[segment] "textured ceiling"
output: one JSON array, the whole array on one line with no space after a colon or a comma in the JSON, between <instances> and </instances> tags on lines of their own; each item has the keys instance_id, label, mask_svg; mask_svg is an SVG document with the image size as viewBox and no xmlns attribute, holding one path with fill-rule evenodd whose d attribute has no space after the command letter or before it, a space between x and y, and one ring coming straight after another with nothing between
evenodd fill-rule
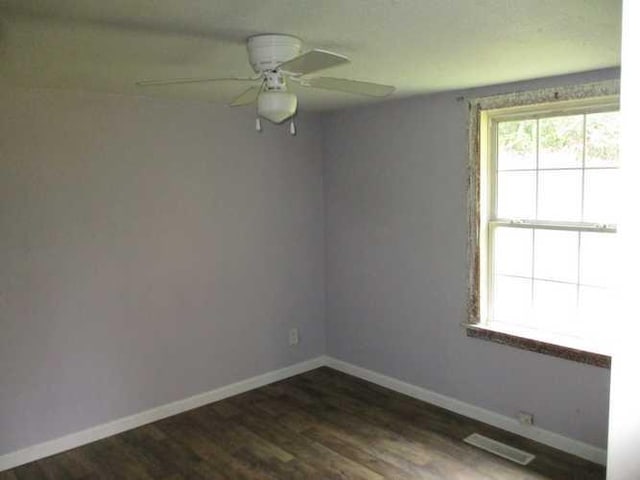
<instances>
[{"instance_id":1,"label":"textured ceiling","mask_svg":"<svg viewBox=\"0 0 640 480\"><path fill-rule=\"evenodd\" d=\"M396 97L512 81L617 66L620 61L621 0L179 0L0 0L0 82L16 85L76 89L224 102L243 90L243 86L228 84L136 88L136 80L194 76L250 75L244 42L247 36L258 33L285 33L300 36L307 48L322 48L348 55L353 63L326 71L326 75L392 84L397 87ZM306 89L300 96L300 108L309 110L329 109L373 101L363 97Z\"/></svg>"}]
</instances>

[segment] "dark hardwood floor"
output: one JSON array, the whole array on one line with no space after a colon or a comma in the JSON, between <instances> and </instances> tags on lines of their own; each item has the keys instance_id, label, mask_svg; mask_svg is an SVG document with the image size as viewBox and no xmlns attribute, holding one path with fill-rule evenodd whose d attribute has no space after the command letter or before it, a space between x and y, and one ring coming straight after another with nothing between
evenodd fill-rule
<instances>
[{"instance_id":1,"label":"dark hardwood floor","mask_svg":"<svg viewBox=\"0 0 640 480\"><path fill-rule=\"evenodd\" d=\"M604 468L494 428L327 368L321 368L302 375L215 403L2 473L0 479L232 479L448 479L457 480L494 479L605 479ZM472 432L479 432L535 454L536 458L528 467L522 467L465 444L461 440Z\"/></svg>"}]
</instances>

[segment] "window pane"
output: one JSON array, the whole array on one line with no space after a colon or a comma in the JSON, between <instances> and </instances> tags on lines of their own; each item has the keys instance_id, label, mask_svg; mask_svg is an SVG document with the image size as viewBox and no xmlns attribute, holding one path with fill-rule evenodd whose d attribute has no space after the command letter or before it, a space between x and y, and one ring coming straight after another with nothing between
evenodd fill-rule
<instances>
[{"instance_id":1,"label":"window pane","mask_svg":"<svg viewBox=\"0 0 640 480\"><path fill-rule=\"evenodd\" d=\"M518 121L500 122L498 126L498 170L525 169L534 169L536 166L536 120L524 120Z\"/></svg>"},{"instance_id":2,"label":"window pane","mask_svg":"<svg viewBox=\"0 0 640 480\"><path fill-rule=\"evenodd\" d=\"M611 298L608 289L586 286L580 286L579 293L579 319L581 326L581 330L594 331L601 333L607 330L602 328L611 317Z\"/></svg>"},{"instance_id":3,"label":"window pane","mask_svg":"<svg viewBox=\"0 0 640 480\"><path fill-rule=\"evenodd\" d=\"M582 233L580 247L580 283L595 286L606 287L612 285L614 265L613 257L617 249L617 235L612 233Z\"/></svg>"},{"instance_id":4,"label":"window pane","mask_svg":"<svg viewBox=\"0 0 640 480\"><path fill-rule=\"evenodd\" d=\"M586 154L585 163L586 167L618 167L619 143L619 112L606 112L604 113L590 114L586 116Z\"/></svg>"},{"instance_id":5,"label":"window pane","mask_svg":"<svg viewBox=\"0 0 640 480\"><path fill-rule=\"evenodd\" d=\"M538 200L538 219L542 220L569 221L580 221L581 207L582 174L581 170L561 170L557 171L539 171Z\"/></svg>"},{"instance_id":6,"label":"window pane","mask_svg":"<svg viewBox=\"0 0 640 480\"><path fill-rule=\"evenodd\" d=\"M616 223L617 216L616 210L618 195L618 170L585 170L584 215L584 221L599 223Z\"/></svg>"},{"instance_id":7,"label":"window pane","mask_svg":"<svg viewBox=\"0 0 640 480\"><path fill-rule=\"evenodd\" d=\"M568 116L545 118L539 120L540 137L539 168L574 168L582 166L583 148L583 127L584 115L575 115L573 116Z\"/></svg>"},{"instance_id":8,"label":"window pane","mask_svg":"<svg viewBox=\"0 0 640 480\"><path fill-rule=\"evenodd\" d=\"M525 279L500 275L496 275L494 283L494 293L493 320L495 321L513 324L527 325L530 321L531 303L531 295L532 291L530 279Z\"/></svg>"},{"instance_id":9,"label":"window pane","mask_svg":"<svg viewBox=\"0 0 640 480\"><path fill-rule=\"evenodd\" d=\"M553 280L577 283L578 277L578 232L554 230L548 230L536 229L535 236L534 277L538 279Z\"/></svg>"},{"instance_id":10,"label":"window pane","mask_svg":"<svg viewBox=\"0 0 640 480\"><path fill-rule=\"evenodd\" d=\"M536 326L556 332L567 332L575 329L577 310L577 285L539 280L534 280L534 302L535 322Z\"/></svg>"},{"instance_id":11,"label":"window pane","mask_svg":"<svg viewBox=\"0 0 640 480\"><path fill-rule=\"evenodd\" d=\"M497 199L497 214L499 218L535 219L535 172L498 172Z\"/></svg>"},{"instance_id":12,"label":"window pane","mask_svg":"<svg viewBox=\"0 0 640 480\"><path fill-rule=\"evenodd\" d=\"M533 229L519 228L500 227L495 229L494 260L496 273L532 277L532 245Z\"/></svg>"}]
</instances>

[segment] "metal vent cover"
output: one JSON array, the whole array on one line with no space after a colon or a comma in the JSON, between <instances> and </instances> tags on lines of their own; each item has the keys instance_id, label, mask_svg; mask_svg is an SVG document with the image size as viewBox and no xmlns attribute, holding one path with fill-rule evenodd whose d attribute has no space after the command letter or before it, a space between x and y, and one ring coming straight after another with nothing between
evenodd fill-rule
<instances>
[{"instance_id":1,"label":"metal vent cover","mask_svg":"<svg viewBox=\"0 0 640 480\"><path fill-rule=\"evenodd\" d=\"M501 457L512 461L521 465L528 465L535 457L535 455L518 449L492 439L477 433L473 433L464 439L464 442L494 454Z\"/></svg>"}]
</instances>

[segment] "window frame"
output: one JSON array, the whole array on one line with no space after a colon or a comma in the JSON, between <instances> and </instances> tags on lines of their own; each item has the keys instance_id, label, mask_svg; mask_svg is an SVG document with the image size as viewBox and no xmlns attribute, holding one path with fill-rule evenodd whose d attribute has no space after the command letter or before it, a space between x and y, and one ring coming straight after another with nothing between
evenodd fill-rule
<instances>
[{"instance_id":1,"label":"window frame","mask_svg":"<svg viewBox=\"0 0 640 480\"><path fill-rule=\"evenodd\" d=\"M566 115L614 111L619 109L619 81L613 80L599 83L479 98L469 102L469 193L468 197L469 215L469 301L466 327L467 335L539 352L605 367L609 366L610 358L602 349L580 343L566 342L540 330L532 334L509 331L488 322L492 300L488 297L494 293L491 283L493 277L491 255L491 233L498 226L568 230L575 231L616 232L616 225L584 222L518 221L493 217L496 210L496 187L497 125L498 121L552 117Z\"/></svg>"},{"instance_id":2,"label":"window frame","mask_svg":"<svg viewBox=\"0 0 640 480\"><path fill-rule=\"evenodd\" d=\"M483 111L481 120L487 127L486 143L481 146L487 157L485 169L480 173L484 178L481 182L487 190L486 201L481 203L483 228L487 231L480 244L481 256L486 257L482 263L486 266L481 269L481 281L485 286L486 295L481 298L481 314L480 323L488 326L497 323L493 318L494 297L495 293L494 285L495 229L499 227L570 231L577 232L616 233L618 227L613 224L561 221L547 221L507 218L500 218L497 213L498 170L497 166L498 146L498 123L504 121L525 120L537 120L554 117L619 111L619 103L616 97L602 97L594 100L590 99L577 101L573 100L562 102L552 106L545 104ZM582 168L584 176L584 155L583 153ZM535 170L539 170L537 164Z\"/></svg>"}]
</instances>

